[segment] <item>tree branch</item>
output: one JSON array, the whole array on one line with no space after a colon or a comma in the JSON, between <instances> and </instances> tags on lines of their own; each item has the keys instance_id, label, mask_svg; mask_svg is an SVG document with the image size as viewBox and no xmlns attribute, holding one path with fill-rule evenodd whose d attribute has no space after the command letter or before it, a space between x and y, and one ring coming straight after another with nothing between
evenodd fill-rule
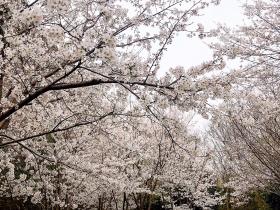
<instances>
[{"instance_id":1,"label":"tree branch","mask_svg":"<svg viewBox=\"0 0 280 210\"><path fill-rule=\"evenodd\" d=\"M34 135L30 136L15 140L10 141L0 144L0 148L2 148L12 144L18 143L31 139L38 137L40 137L51 133L55 133L64 131L69 130L73 128L83 126L88 125L101 120L106 117L113 114L113 111L103 115L97 119L90 121L83 122L74 124L67 127L61 128L56 128L49 131L44 132Z\"/></svg>"}]
</instances>

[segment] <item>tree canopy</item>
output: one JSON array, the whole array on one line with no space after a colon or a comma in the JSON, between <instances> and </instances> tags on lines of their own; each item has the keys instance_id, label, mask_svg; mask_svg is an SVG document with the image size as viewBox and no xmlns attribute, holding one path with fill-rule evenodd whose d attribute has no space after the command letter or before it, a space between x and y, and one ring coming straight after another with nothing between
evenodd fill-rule
<instances>
[{"instance_id":1,"label":"tree canopy","mask_svg":"<svg viewBox=\"0 0 280 210\"><path fill-rule=\"evenodd\" d=\"M244 5L246 20L243 26L233 29L221 25L209 32L204 31L203 23L194 30L193 21L209 6L218 6L220 0L16 0L0 0L0 175L0 197L12 202L20 209L25 207L47 209L53 208L70 209L122 209L153 210L159 201L161 209L213 209L223 202L229 207L250 201L250 193L262 191L280 195L279 147L279 40L280 6L278 0L254 1ZM184 33L188 37L215 37L215 43L209 44L213 51L213 59L187 69L179 66L169 69L163 76L159 76L161 57L178 33ZM210 120L210 128L204 138L192 132L190 110ZM230 59L239 62L239 66L230 70L227 64ZM211 100L220 102L212 105Z\"/></svg>"}]
</instances>

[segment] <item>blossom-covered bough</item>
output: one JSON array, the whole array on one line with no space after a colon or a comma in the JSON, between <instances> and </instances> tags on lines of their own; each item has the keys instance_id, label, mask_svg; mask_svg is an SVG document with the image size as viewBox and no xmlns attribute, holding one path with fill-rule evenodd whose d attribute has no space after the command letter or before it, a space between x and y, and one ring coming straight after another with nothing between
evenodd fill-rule
<instances>
[{"instance_id":1,"label":"blossom-covered bough","mask_svg":"<svg viewBox=\"0 0 280 210\"><path fill-rule=\"evenodd\" d=\"M0 113L0 160L0 196L22 201L27 204L36 203L45 209L55 206L66 208L128 209L133 208L150 209L154 200L159 198L169 205L174 205L174 192L180 187L189 201L186 205L206 207L216 204L215 195L210 195L208 189L214 182L213 174L209 166L211 154L199 148L197 139L186 133L187 125L180 118L184 111L196 109L204 114L208 97L214 96L217 88L228 89L228 81L202 77L205 73L224 66L220 57L189 70L178 67L170 70L164 77L158 78L159 62L167 46L178 32L185 32L194 17L204 8L220 1L200 0L154 0L150 1L84 0L0 0L0 66L1 70L0 91L1 108ZM194 36L196 32L187 32Z\"/></svg>"},{"instance_id":2,"label":"blossom-covered bough","mask_svg":"<svg viewBox=\"0 0 280 210\"><path fill-rule=\"evenodd\" d=\"M176 32L185 30L188 19L197 14L198 10L209 4L203 1L198 1L193 4L184 1L154 2L140 2L136 4L132 2L122 3L115 1L94 2L64 1L38 1L22 3L21 1L7 2L2 2L2 42L1 46L2 62L2 77L1 97L2 111L0 117L1 123L9 119L18 112L40 101L46 104L49 95L49 101L56 102L57 98L62 99L57 94L70 94L72 89L93 86L102 86L101 90L113 87L126 90L147 104L156 102L152 96L149 100L145 94L148 90L153 95L157 93L164 104L163 99L173 101L174 103L188 100L196 93L201 91L205 88L198 81L195 85L191 74L198 74L194 71L187 74L180 68L173 69L173 75L168 75L160 80L155 76L158 69L158 63L163 51L171 41ZM202 68L218 65L214 63L205 64ZM179 7L187 7L187 10L179 10ZM184 107L187 111L189 108L186 104ZM128 10L123 7L127 4ZM160 48L153 47L152 44ZM132 14L128 14L132 10Z\"/></svg>"}]
</instances>

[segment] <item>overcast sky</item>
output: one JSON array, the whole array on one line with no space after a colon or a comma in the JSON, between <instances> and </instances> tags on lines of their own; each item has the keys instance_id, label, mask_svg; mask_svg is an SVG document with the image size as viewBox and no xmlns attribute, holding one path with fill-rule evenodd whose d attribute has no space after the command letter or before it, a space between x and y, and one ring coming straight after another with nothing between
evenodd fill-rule
<instances>
[{"instance_id":1,"label":"overcast sky","mask_svg":"<svg viewBox=\"0 0 280 210\"><path fill-rule=\"evenodd\" d=\"M171 45L167 49L165 53L161 62L161 72L166 72L170 67L179 66L189 67L200 64L203 61L211 59L212 53L211 51L204 42L208 40L202 40L196 37L194 38L190 38L186 37L186 35L182 33L176 37ZM206 29L216 28L217 23L224 23L230 26L234 26L242 23L243 18L241 5L247 1L245 0L222 0L220 5L216 6L212 6L204 10L204 15L196 19L197 23L202 23Z\"/></svg>"}]
</instances>

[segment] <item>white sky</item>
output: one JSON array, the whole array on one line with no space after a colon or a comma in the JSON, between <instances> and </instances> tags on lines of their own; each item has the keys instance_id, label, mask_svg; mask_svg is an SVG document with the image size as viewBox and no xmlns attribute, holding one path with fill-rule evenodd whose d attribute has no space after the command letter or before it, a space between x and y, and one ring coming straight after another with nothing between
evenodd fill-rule
<instances>
[{"instance_id":1,"label":"white sky","mask_svg":"<svg viewBox=\"0 0 280 210\"><path fill-rule=\"evenodd\" d=\"M212 59L212 52L204 42L208 40L202 40L198 38L189 38L184 34L182 33L175 38L172 44L168 46L167 50L164 54L161 63L161 68L159 74L162 74L167 71L170 67L181 66L187 68L193 66L198 65L204 61ZM196 18L197 22L193 24L202 23L206 30L216 27L218 23L225 24L231 27L242 24L244 18L242 9L241 5L247 1L245 0L222 0L220 5L216 6L212 6L204 10L203 16ZM209 121L196 114L193 120L194 126L194 131L202 131L206 129Z\"/></svg>"},{"instance_id":2,"label":"white sky","mask_svg":"<svg viewBox=\"0 0 280 210\"><path fill-rule=\"evenodd\" d=\"M211 59L212 53L208 46L204 43L206 40L202 40L196 37L192 38L188 38L185 34L182 33L175 38L172 44L168 46L167 50L164 54L161 63L161 72L167 71L170 67L174 67L179 65L187 68L193 66L197 65L204 61ZM196 18L197 22L193 24L202 23L206 30L216 27L217 23L224 23L230 26L234 26L242 23L243 18L241 5L247 1L245 0L222 0L220 5L216 6L212 6L204 10L204 16Z\"/></svg>"}]
</instances>

